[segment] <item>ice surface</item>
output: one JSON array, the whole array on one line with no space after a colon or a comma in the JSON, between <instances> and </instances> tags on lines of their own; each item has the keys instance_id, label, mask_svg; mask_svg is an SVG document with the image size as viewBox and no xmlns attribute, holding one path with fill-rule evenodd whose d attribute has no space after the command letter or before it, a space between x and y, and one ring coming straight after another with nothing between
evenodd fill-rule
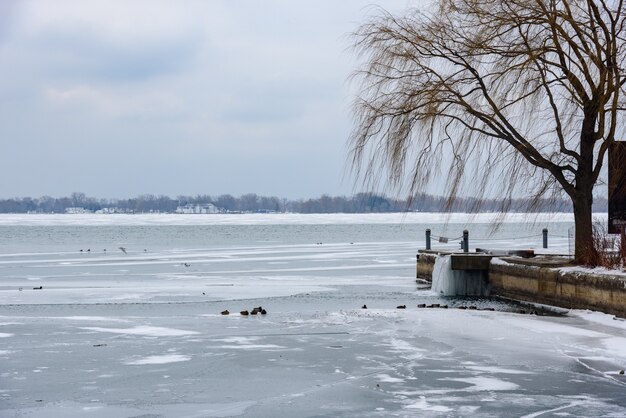
<instances>
[{"instance_id":1,"label":"ice surface","mask_svg":"<svg viewBox=\"0 0 626 418\"><path fill-rule=\"evenodd\" d=\"M48 405L44 408L39 407L26 408L22 411L25 417L34 418L56 418L77 417L100 418L123 417L151 417L156 416L170 418L212 418L240 416L244 414L247 408L255 404L254 402L242 402L199 404L188 405L178 403L161 405L156 415L150 413L146 414L147 408L140 406L113 406L101 404L96 400L85 404L68 401L60 402Z\"/></svg>"},{"instance_id":2,"label":"ice surface","mask_svg":"<svg viewBox=\"0 0 626 418\"><path fill-rule=\"evenodd\" d=\"M286 417L535 416L566 413L576 416L624 416L626 401L623 396L626 380L618 372L626 367L626 324L608 315L581 311L554 317L515 314L519 307L503 300L445 298L415 284L415 252L422 245L411 237L423 238L422 222L436 217L409 214L377 216L234 216L109 216L1 217L0 294L0 396L0 416L49 417ZM496 308L496 312L460 310L454 307L467 304ZM101 250L115 247L112 242L128 242L129 254ZM268 315L241 316L238 312L262 306ZM417 309L417 303L449 304L450 309ZM503 227L502 236L517 234L522 226L511 223ZM224 222L225 228L204 227L211 222ZM78 254L80 248L91 248L91 254Z\"/></svg>"},{"instance_id":3,"label":"ice surface","mask_svg":"<svg viewBox=\"0 0 626 418\"><path fill-rule=\"evenodd\" d=\"M533 333L542 334L552 334L556 333L563 334L568 334L572 336L585 337L606 337L606 334L605 334L588 329L575 326L571 326L560 323L555 323L554 321L541 318L537 321L530 323L521 317L510 318L507 322L514 327L526 328Z\"/></svg>"},{"instance_id":4,"label":"ice surface","mask_svg":"<svg viewBox=\"0 0 626 418\"><path fill-rule=\"evenodd\" d=\"M482 376L477 377L463 378L445 378L439 379L445 381L456 381L470 384L469 387L462 389L466 391L510 391L520 388L517 384L492 377Z\"/></svg>"},{"instance_id":5,"label":"ice surface","mask_svg":"<svg viewBox=\"0 0 626 418\"><path fill-rule=\"evenodd\" d=\"M198 332L160 327L146 326L137 326L130 328L113 328L91 327L82 327L81 329L100 332L114 333L118 334L139 335L158 337L183 336L198 334Z\"/></svg>"},{"instance_id":6,"label":"ice surface","mask_svg":"<svg viewBox=\"0 0 626 418\"><path fill-rule=\"evenodd\" d=\"M66 319L72 321L78 321L99 322L128 322L128 320L110 317L88 316L67 316L69 317L59 318L62 319Z\"/></svg>"},{"instance_id":7,"label":"ice surface","mask_svg":"<svg viewBox=\"0 0 626 418\"><path fill-rule=\"evenodd\" d=\"M137 215L117 214L113 215L103 214L82 214L78 215L56 214L1 214L0 219L0 225L40 226L67 225L101 226L114 225L136 225L146 226L169 225L256 225L260 224L283 225L302 225L307 224L330 225L359 224L428 223L433 224L456 223L491 223L497 220L506 223L525 223L531 220L537 223L560 221L573 221L573 213L540 213L536 214L518 213L510 213L503 217L501 213L482 213L478 214L458 213L436 213L420 212L418 213L383 213L361 214L228 214L206 215L162 214L143 214ZM598 213L593 215L598 218L606 218L606 213Z\"/></svg>"}]
</instances>

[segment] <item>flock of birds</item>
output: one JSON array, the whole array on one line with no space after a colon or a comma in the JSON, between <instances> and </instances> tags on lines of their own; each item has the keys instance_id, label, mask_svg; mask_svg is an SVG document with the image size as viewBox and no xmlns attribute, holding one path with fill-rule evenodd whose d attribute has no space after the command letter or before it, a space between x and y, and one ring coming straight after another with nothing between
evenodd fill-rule
<instances>
[{"instance_id":1,"label":"flock of birds","mask_svg":"<svg viewBox=\"0 0 626 418\"><path fill-rule=\"evenodd\" d=\"M84 250L82 248L77 252L84 253L89 253L91 252L91 248L86 248L88 249ZM127 250L126 252L126 247L118 247L116 248L125 254L128 254ZM149 251L144 248L143 252L146 253ZM107 251L106 247L102 252L107 252Z\"/></svg>"},{"instance_id":2,"label":"flock of birds","mask_svg":"<svg viewBox=\"0 0 626 418\"><path fill-rule=\"evenodd\" d=\"M492 307L486 307L480 308L475 305L459 305L461 306L451 307L462 310L471 310L492 311L496 311L496 309ZM450 307L446 304L441 304L437 303L429 304L421 303L417 304L417 308L434 308L447 309ZM541 316L548 314L540 310L532 309L528 310L523 309L519 309L516 313L523 314L527 314ZM407 309L407 305L398 305L395 309ZM364 305L360 308L364 309L368 309L367 305Z\"/></svg>"},{"instance_id":3,"label":"flock of birds","mask_svg":"<svg viewBox=\"0 0 626 418\"><path fill-rule=\"evenodd\" d=\"M245 316L261 314L262 315L266 315L267 311L260 306L252 309L251 311L245 310L240 311L240 315ZM231 311L227 310L221 311L221 315L229 315Z\"/></svg>"},{"instance_id":4,"label":"flock of birds","mask_svg":"<svg viewBox=\"0 0 626 418\"><path fill-rule=\"evenodd\" d=\"M128 248L124 247L121 246L117 248L122 251L124 254L128 254L127 249ZM86 252L90 253L92 249L88 248L86 250L80 249L79 252L81 253ZM103 252L107 252L107 248L103 249ZM147 248L143 250L144 253L147 252Z\"/></svg>"},{"instance_id":5,"label":"flock of birds","mask_svg":"<svg viewBox=\"0 0 626 418\"><path fill-rule=\"evenodd\" d=\"M260 306L256 307L249 311L245 310L240 311L240 315L245 316L261 314L262 315L266 315L267 311ZM419 308L436 308L447 309L450 307L447 305L434 303L428 305L423 303L416 306ZM466 309L473 310L495 311L495 308L489 307L480 309L476 306L472 305L468 306L461 305L456 308L462 310ZM227 309L221 312L221 315L230 315L231 312ZM408 307L405 305L398 305L395 309L405 309ZM540 315L540 313L536 311L531 311L530 314ZM368 309L367 305L364 304L361 308L364 309ZM526 313L525 311L521 311L518 313ZM205 294L203 291L203 295Z\"/></svg>"}]
</instances>

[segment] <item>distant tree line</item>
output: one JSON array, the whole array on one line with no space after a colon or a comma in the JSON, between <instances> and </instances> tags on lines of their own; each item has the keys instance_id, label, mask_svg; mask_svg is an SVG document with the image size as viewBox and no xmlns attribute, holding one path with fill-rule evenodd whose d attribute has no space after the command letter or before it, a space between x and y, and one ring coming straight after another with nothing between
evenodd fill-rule
<instances>
[{"instance_id":1,"label":"distant tree line","mask_svg":"<svg viewBox=\"0 0 626 418\"><path fill-rule=\"evenodd\" d=\"M127 213L147 213L154 212L171 213L176 211L177 207L189 204L204 204L211 203L224 212L251 212L255 213L280 212L307 213L374 213L415 211L428 212L442 212L448 210L459 212L493 212L502 211L505 206L512 212L543 212L556 211L569 212L573 209L569 200L545 200L530 206L531 201L527 199L498 200L467 198L458 198L451 203L446 197L421 194L405 199L390 198L377 193L359 193L349 197L323 195L317 198L293 200L247 194L236 197L228 194L217 196L204 195L171 197L166 196L144 195L127 199L99 199L87 196L83 193L74 193L68 197L13 198L0 200L0 213L65 213L67 208L78 207L94 212L108 208ZM594 201L594 211L607 211L607 198L599 197Z\"/></svg>"}]
</instances>

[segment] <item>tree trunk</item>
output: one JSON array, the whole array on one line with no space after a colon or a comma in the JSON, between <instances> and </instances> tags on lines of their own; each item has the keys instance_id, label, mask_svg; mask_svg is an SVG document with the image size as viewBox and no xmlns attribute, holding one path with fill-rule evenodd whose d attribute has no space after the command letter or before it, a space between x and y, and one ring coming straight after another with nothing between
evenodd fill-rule
<instances>
[{"instance_id":1,"label":"tree trunk","mask_svg":"<svg viewBox=\"0 0 626 418\"><path fill-rule=\"evenodd\" d=\"M594 236L592 216L593 191L595 182L593 178L593 168L595 141L595 128L598 112L597 101L592 100L583 107L585 116L582 125L580 140L580 156L576 173L575 192L570 194L573 204L575 227L575 263L596 266L598 262L598 253L594 243Z\"/></svg>"},{"instance_id":2,"label":"tree trunk","mask_svg":"<svg viewBox=\"0 0 626 418\"><path fill-rule=\"evenodd\" d=\"M593 199L591 191L586 196L583 194L572 198L574 215L575 229L575 252L574 256L576 264L592 265L596 265L598 259L593 237L592 206Z\"/></svg>"}]
</instances>

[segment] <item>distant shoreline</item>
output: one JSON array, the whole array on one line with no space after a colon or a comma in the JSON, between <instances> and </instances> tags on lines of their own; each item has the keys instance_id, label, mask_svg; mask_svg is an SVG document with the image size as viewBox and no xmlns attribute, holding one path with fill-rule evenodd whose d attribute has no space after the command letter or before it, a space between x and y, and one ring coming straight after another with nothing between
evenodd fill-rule
<instances>
[{"instance_id":1,"label":"distant shoreline","mask_svg":"<svg viewBox=\"0 0 626 418\"><path fill-rule=\"evenodd\" d=\"M88 197L83 193L74 193L70 196L55 198L47 196L36 198L27 197L4 199L0 199L0 213L70 213L74 214L89 213L118 214L153 213L207 214L276 213L330 214L343 213L433 213L464 212L471 213L490 212L537 213L568 212L572 211L571 201L567 199L542 199L535 201L530 198L521 198L506 200L492 198L479 199L472 197L459 197L451 201L447 197L430 195L424 193L405 198L389 197L383 194L369 193L358 193L352 196L335 196L323 195L319 197L293 200L271 196L260 196L252 193L239 196L225 195L214 196L206 195L170 197L166 196L144 195L135 198L119 199L103 199ZM598 196L594 201L594 212L604 212L608 210L607 198Z\"/></svg>"}]
</instances>

